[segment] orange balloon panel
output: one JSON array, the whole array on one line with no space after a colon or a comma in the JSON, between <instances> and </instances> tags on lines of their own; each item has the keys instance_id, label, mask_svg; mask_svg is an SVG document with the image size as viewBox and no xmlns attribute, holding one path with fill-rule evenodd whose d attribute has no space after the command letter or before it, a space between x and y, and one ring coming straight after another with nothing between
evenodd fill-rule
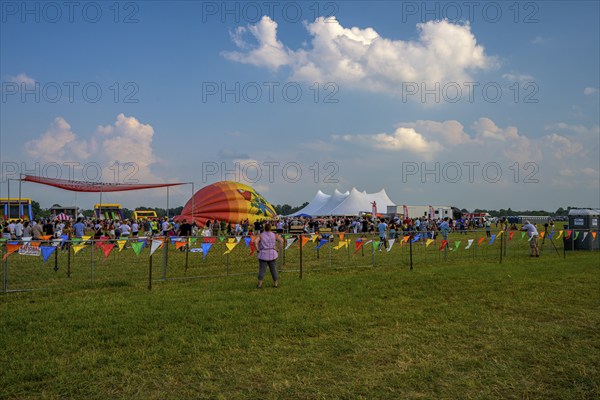
<instances>
[{"instance_id":1,"label":"orange balloon panel","mask_svg":"<svg viewBox=\"0 0 600 400\"><path fill-rule=\"evenodd\" d=\"M273 207L267 202L265 198L248 185L230 181L222 181L207 186L196 192L190 200L185 205L181 215L177 216L176 220L180 222L185 219L189 222L194 221L200 226L204 226L208 220L216 220L237 223L246 219L251 223L260 220L272 219L276 217L276 213Z\"/></svg>"}]
</instances>

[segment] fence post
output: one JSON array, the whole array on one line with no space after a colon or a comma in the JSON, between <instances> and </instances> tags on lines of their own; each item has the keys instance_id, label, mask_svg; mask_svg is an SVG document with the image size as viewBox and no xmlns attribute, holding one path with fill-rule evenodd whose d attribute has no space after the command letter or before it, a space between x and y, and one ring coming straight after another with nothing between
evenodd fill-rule
<instances>
[{"instance_id":1,"label":"fence post","mask_svg":"<svg viewBox=\"0 0 600 400\"><path fill-rule=\"evenodd\" d=\"M165 241L164 245L163 258L163 274L162 279L166 281L167 276L167 272L168 254L169 240L168 236L165 236L164 241Z\"/></svg>"},{"instance_id":2,"label":"fence post","mask_svg":"<svg viewBox=\"0 0 600 400\"><path fill-rule=\"evenodd\" d=\"M373 234L372 236L371 242L372 254L372 265L374 268L375 264L375 239L374 241L375 236Z\"/></svg>"},{"instance_id":3,"label":"fence post","mask_svg":"<svg viewBox=\"0 0 600 400\"><path fill-rule=\"evenodd\" d=\"M502 229L500 248L500 265L502 262L503 253L504 247L504 232Z\"/></svg>"},{"instance_id":4,"label":"fence post","mask_svg":"<svg viewBox=\"0 0 600 400\"><path fill-rule=\"evenodd\" d=\"M4 258L5 249L6 251L5 247L6 245L4 243L0 245L0 254L2 257L1 262L3 273L3 290L6 294L8 291L8 256L5 261Z\"/></svg>"},{"instance_id":5,"label":"fence post","mask_svg":"<svg viewBox=\"0 0 600 400\"><path fill-rule=\"evenodd\" d=\"M89 239L91 240L91 248L90 255L91 264L90 262L91 270L90 278L91 280L91 285L93 288L94 282L94 256L93 258L94 252L95 244L93 239Z\"/></svg>"},{"instance_id":6,"label":"fence post","mask_svg":"<svg viewBox=\"0 0 600 400\"><path fill-rule=\"evenodd\" d=\"M302 250L303 246L302 239L302 234L300 234L299 237L300 244L299 249L299 276L301 280L303 276L303 263Z\"/></svg>"},{"instance_id":7,"label":"fence post","mask_svg":"<svg viewBox=\"0 0 600 400\"><path fill-rule=\"evenodd\" d=\"M152 288L152 269L153 265L152 260L153 255L151 254L149 258L149 279L148 290L151 290Z\"/></svg>"},{"instance_id":8,"label":"fence post","mask_svg":"<svg viewBox=\"0 0 600 400\"><path fill-rule=\"evenodd\" d=\"M412 244L412 240L413 239L409 238L409 246L410 264L410 271L414 270L413 269L413 259Z\"/></svg>"},{"instance_id":9,"label":"fence post","mask_svg":"<svg viewBox=\"0 0 600 400\"><path fill-rule=\"evenodd\" d=\"M67 248L68 251L67 256L67 277L71 278L71 247L70 244Z\"/></svg>"}]
</instances>

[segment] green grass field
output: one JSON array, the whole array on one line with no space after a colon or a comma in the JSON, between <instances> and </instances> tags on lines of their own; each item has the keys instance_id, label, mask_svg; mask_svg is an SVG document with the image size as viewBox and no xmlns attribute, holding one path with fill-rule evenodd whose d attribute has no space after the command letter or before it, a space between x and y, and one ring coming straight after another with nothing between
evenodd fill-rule
<instances>
[{"instance_id":1,"label":"green grass field","mask_svg":"<svg viewBox=\"0 0 600 400\"><path fill-rule=\"evenodd\" d=\"M375 266L369 266L371 253L332 258L308 250L305 273L301 280L290 257L279 288L255 289L255 260L242 253L230 260L230 277L155 282L152 291L146 290L148 259L116 254L106 261L98 260L95 285L90 289L87 275L77 284L65 285L64 263L56 273L49 264L23 265L23 269L38 268L36 280L56 276L56 289L0 294L0 399L57 398L222 399L318 399L322 398L371 399L480 399L499 398L596 399L600 390L600 252L569 252L566 258L548 252L538 259L527 257L523 242L500 265L495 252L475 257L450 255L445 262L438 253L422 253L411 273L401 249L377 255ZM183 276L183 254L169 253L169 277ZM15 254L9 276L14 283L20 273ZM72 280L88 265L73 263ZM187 272L197 274L203 267L197 259ZM24 286L40 287L41 283L23 279ZM154 273L160 278L160 264Z\"/></svg>"}]
</instances>

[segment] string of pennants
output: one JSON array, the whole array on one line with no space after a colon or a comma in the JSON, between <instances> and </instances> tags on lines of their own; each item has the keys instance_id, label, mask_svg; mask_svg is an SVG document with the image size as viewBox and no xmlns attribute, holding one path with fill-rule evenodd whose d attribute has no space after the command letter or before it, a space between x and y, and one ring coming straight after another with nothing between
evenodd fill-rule
<instances>
[{"instance_id":1,"label":"string of pennants","mask_svg":"<svg viewBox=\"0 0 600 400\"><path fill-rule=\"evenodd\" d=\"M249 236L244 237L240 236L227 238L220 236L218 237L177 237L150 239L142 237L136 239L120 239L113 241L106 237L102 237L93 241L93 246L102 251L107 259L116 247L119 253L126 248L131 248L138 257L144 248L150 243L149 255L152 256L156 251L164 246L165 240L170 240L176 249L186 248L190 253L203 253L203 260L217 241L224 242L226 249L222 255L230 254L242 241L249 250L248 257L256 253L255 237ZM46 236L42 237L43 242L35 241L30 238L22 238L20 241L2 238L0 242L6 242L6 252L3 256L3 260L15 252L21 255L32 256L41 256L44 264L57 249L69 240L67 234L57 238ZM287 251L294 243L299 242L302 248L309 242L316 243L314 250L318 250L332 241L332 235L323 235L311 234L298 237L284 234L284 247ZM563 238L577 240L581 234L584 241L591 234L592 240L596 240L597 232L560 230L548 232L547 239L557 239ZM481 247L487 239L487 245L492 245L504 232L500 231L488 237L467 240L464 250L469 250L475 243ZM91 245L92 236L84 236L80 238L71 238L71 246L75 255ZM354 253L357 253L364 245L372 244L374 250L381 250L383 243L379 240L356 238L354 244ZM399 238L387 240L386 252L390 252L395 243L399 242L401 248L411 239L411 235L405 235ZM352 240L345 238L345 233L338 233L339 240L333 249L338 250L345 248L349 249ZM463 242L459 240L454 242L453 248L447 240L442 240L439 250L449 249L454 252L458 251ZM427 248L436 241L419 233L412 237L411 243L423 241ZM516 231L511 231L508 235L507 241L512 241ZM526 232L521 232L519 241L525 240ZM540 232L539 237L543 239L547 232Z\"/></svg>"}]
</instances>

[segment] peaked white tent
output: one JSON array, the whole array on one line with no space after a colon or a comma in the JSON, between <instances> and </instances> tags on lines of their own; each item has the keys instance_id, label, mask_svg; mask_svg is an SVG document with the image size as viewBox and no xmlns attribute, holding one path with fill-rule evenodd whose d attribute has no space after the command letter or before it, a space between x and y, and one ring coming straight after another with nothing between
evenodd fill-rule
<instances>
[{"instance_id":1,"label":"peaked white tent","mask_svg":"<svg viewBox=\"0 0 600 400\"><path fill-rule=\"evenodd\" d=\"M355 187L349 192L341 193L336 189L333 194L327 198L324 196L329 196L319 190L311 202L301 210L290 216L297 216L301 214L306 214L312 216L346 216L357 215L361 212L371 212L372 208L372 202L375 201L379 213L385 213L388 206L393 206L395 205L388 196L384 189L378 192L370 194L365 191L358 191Z\"/></svg>"},{"instance_id":2,"label":"peaked white tent","mask_svg":"<svg viewBox=\"0 0 600 400\"><path fill-rule=\"evenodd\" d=\"M303 214L312 216L316 214L313 213L318 210L325 205L332 196L324 193L320 190L318 190L313 199L309 203L309 204L300 210L295 213L288 215L292 217L299 216Z\"/></svg>"}]
</instances>

